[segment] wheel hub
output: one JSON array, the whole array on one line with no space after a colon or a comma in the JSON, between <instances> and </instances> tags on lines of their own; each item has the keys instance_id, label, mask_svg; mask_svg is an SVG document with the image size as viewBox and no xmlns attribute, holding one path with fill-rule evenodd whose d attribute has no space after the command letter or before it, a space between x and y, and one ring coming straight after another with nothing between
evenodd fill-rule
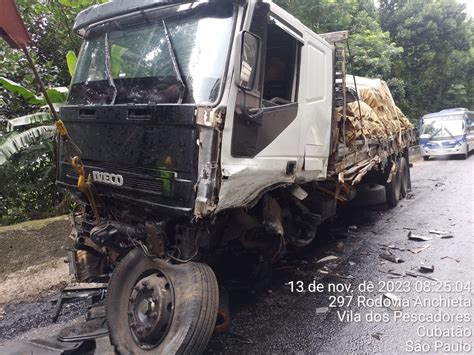
<instances>
[{"instance_id":1,"label":"wheel hub","mask_svg":"<svg viewBox=\"0 0 474 355\"><path fill-rule=\"evenodd\" d=\"M173 304L173 294L170 283L164 275L160 273L155 273L141 279L135 284L129 300L128 315L129 325L132 333L137 340L139 345L144 348L152 348L158 345L167 333L172 318Z\"/></svg>"}]
</instances>

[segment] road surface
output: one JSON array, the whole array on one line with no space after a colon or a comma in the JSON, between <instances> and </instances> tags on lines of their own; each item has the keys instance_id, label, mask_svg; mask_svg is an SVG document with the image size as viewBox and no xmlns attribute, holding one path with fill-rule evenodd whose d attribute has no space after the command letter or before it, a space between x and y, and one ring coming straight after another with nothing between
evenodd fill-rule
<instances>
[{"instance_id":1,"label":"road surface","mask_svg":"<svg viewBox=\"0 0 474 355\"><path fill-rule=\"evenodd\" d=\"M292 256L276 266L268 287L258 291L230 292L232 324L230 332L212 337L206 353L292 353L297 352L335 354L348 353L474 353L474 315L473 298L474 268L473 204L474 198L474 156L466 160L444 159L414 162L412 170L412 192L394 210L380 209L357 212L333 223L308 250ZM0 353L4 353L8 347L21 341L53 334L60 326L44 321L45 310L37 305L29 306L24 304L5 309L8 314L23 307L23 320L8 317L8 335L1 334L0 339L6 346ZM379 257L384 251L404 260L400 263L394 263ZM74 307L69 315L63 315L62 322L68 322L78 316L80 307ZM414 241L407 238L409 231L432 239L427 241ZM429 234L430 229L450 232L453 238L442 238L435 234ZM31 319L43 320L25 326L25 306ZM421 264L428 267L434 266L434 272L422 273L418 270ZM103 340L99 345L98 354L110 350ZM338 258L325 262L317 262L328 255ZM347 231L348 225L357 225L356 231ZM0 322L0 332L5 333L6 329ZM40 317L34 312L43 312Z\"/></svg>"}]
</instances>

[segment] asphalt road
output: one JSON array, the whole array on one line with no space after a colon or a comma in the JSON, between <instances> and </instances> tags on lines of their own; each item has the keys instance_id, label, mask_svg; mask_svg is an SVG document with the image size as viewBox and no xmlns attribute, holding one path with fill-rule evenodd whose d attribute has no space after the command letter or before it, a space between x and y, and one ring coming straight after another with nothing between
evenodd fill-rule
<instances>
[{"instance_id":1,"label":"asphalt road","mask_svg":"<svg viewBox=\"0 0 474 355\"><path fill-rule=\"evenodd\" d=\"M416 161L412 169L412 192L395 209L359 210L333 223L327 231L321 233L320 240L303 252L291 256L276 266L268 288L259 291L235 292L230 293L232 324L229 333L213 336L206 353L283 353L294 352L335 354L350 353L474 353L474 290L474 235L473 231L474 193L474 156L467 160L449 160ZM53 334L59 327L39 322L35 331L23 325L5 345ZM382 252L389 252L405 261L401 263L394 263L380 258ZM408 231L433 239L426 241L414 241L407 238ZM429 230L449 231L454 237L444 239ZM434 266L434 272L422 273L418 270L422 262L426 266ZM337 256L333 261L316 262L326 256ZM106 342L101 342L98 354L107 351ZM346 232L349 225L357 225L357 231ZM10 319L10 330L15 330L15 319ZM31 319L35 318L35 307L29 310Z\"/></svg>"}]
</instances>

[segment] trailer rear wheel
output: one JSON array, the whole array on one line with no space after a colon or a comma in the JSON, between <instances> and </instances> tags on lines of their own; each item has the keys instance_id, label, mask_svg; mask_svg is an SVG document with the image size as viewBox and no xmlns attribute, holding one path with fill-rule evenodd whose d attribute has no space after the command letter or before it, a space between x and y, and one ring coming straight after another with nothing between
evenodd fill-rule
<instances>
[{"instance_id":1,"label":"trailer rear wheel","mask_svg":"<svg viewBox=\"0 0 474 355\"><path fill-rule=\"evenodd\" d=\"M386 201L386 191L384 186L382 185L371 183L362 183L357 186L357 192L355 197L352 203L356 206L373 206L385 203Z\"/></svg>"},{"instance_id":2,"label":"trailer rear wheel","mask_svg":"<svg viewBox=\"0 0 474 355\"><path fill-rule=\"evenodd\" d=\"M399 168L401 176L401 181L400 196L401 198L405 198L408 192L408 190L409 170L408 172L409 167L405 158L403 157L400 159Z\"/></svg>"},{"instance_id":3,"label":"trailer rear wheel","mask_svg":"<svg viewBox=\"0 0 474 355\"><path fill-rule=\"evenodd\" d=\"M163 354L202 353L207 345L213 332L216 322L219 300L218 285L212 269L205 264L189 262L184 264L174 265L162 259L152 259L141 254L136 248L128 254L115 269L109 281L106 305L106 314L108 322L110 341L119 354Z\"/></svg>"},{"instance_id":4,"label":"trailer rear wheel","mask_svg":"<svg viewBox=\"0 0 474 355\"><path fill-rule=\"evenodd\" d=\"M400 199L401 187L401 171L400 166L399 166L396 173L392 178L390 182L385 184L386 192L386 202L389 207L392 208L397 206Z\"/></svg>"}]
</instances>

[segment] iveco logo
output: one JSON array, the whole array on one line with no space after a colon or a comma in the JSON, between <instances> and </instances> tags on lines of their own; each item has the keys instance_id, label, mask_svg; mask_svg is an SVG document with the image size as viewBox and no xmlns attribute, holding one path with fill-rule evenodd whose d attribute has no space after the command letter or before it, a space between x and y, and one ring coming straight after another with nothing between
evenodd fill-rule
<instances>
[{"instance_id":1,"label":"iveco logo","mask_svg":"<svg viewBox=\"0 0 474 355\"><path fill-rule=\"evenodd\" d=\"M123 184L124 180L122 175L103 172L93 171L93 180L100 183L108 184L118 186L123 186Z\"/></svg>"}]
</instances>

